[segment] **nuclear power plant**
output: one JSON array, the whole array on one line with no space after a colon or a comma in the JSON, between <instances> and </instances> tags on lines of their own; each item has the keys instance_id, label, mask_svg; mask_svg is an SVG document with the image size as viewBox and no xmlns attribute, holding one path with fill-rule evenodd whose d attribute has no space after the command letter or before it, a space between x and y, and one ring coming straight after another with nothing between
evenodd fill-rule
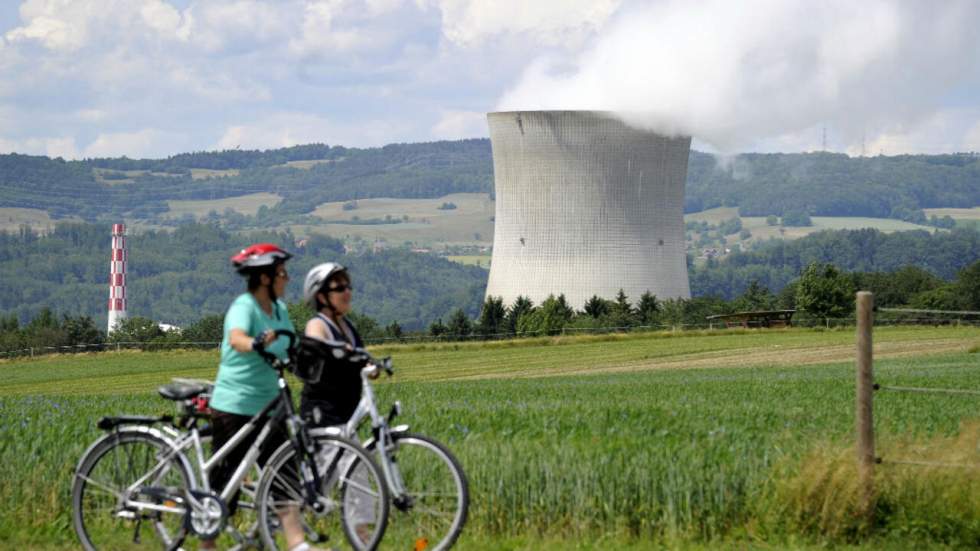
<instances>
[{"instance_id":1,"label":"nuclear power plant","mask_svg":"<svg viewBox=\"0 0 980 551\"><path fill-rule=\"evenodd\" d=\"M519 296L527 296L538 305L550 294L564 294L569 304L579 310L593 294L611 300L622 288L634 304L647 290L661 299L690 297L683 216L684 192L690 145L690 137L668 137L630 127L609 112L579 111L520 111L488 113L493 160L496 202L495 231L487 296L501 297L509 305Z\"/></svg>"}]
</instances>

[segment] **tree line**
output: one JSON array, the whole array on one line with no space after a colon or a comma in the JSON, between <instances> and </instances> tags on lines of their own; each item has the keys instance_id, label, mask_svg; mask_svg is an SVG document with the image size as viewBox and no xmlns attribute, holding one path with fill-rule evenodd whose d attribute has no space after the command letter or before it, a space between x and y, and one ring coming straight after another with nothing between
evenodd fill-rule
<instances>
[{"instance_id":1,"label":"tree line","mask_svg":"<svg viewBox=\"0 0 980 551\"><path fill-rule=\"evenodd\" d=\"M357 306L365 314L387 322L397 320L408 329L424 328L430 321L460 306L475 316L478 312L487 273L481 268L453 263L443 258L397 249L362 254L346 253L342 242L319 234L300 241L290 232L254 232L238 235L205 223L178 227L173 231L149 231L127 237L129 252L127 296L129 314L175 325L187 325L208 314L222 315L234 297L245 289L242 280L230 267L229 256L252 242L276 242L296 255L289 265L291 275L286 297L301 297L303 275L316 263L335 260L349 267L355 282ZM35 317L44 308L91 317L98 327L105 327L108 292L108 259L110 248L110 225L104 224L58 223L52 232L42 235L32 231L0 232L0 315L14 315L22 324Z\"/></svg>"},{"instance_id":2,"label":"tree line","mask_svg":"<svg viewBox=\"0 0 980 551\"><path fill-rule=\"evenodd\" d=\"M980 312L980 259L958 272L953 281L947 282L920 268L908 266L892 272L844 272L833 264L813 262L793 281L777 294L755 281L739 296L731 300L715 297L661 300L647 291L634 302L621 289L613 300L593 295L580 310L573 308L562 294L549 296L538 305L523 295L507 306L500 297L487 297L475 318L459 307L444 321L440 316L424 330L407 331L395 320L383 326L370 316L352 312L351 318L364 338L370 341L397 341L412 338L427 338L439 340L494 339L602 331L627 331L636 329L701 328L708 326L707 316L781 309L797 310L796 323L835 321L853 318L855 291L862 290L874 291L876 307L899 307L958 312L969 311ZM15 316L0 317L0 352L45 347L69 347L81 344L97 344L84 350L98 350L116 343L141 343L190 346L199 343L217 343L223 339L223 315L206 315L184 328L165 331L153 320L140 316L125 319L107 338L88 316L57 316L47 307L26 325L21 326ZM299 331L313 315L312 309L304 302L289 303L289 316ZM933 323L945 323L964 314L930 314ZM971 319L980 322L980 314Z\"/></svg>"}]
</instances>

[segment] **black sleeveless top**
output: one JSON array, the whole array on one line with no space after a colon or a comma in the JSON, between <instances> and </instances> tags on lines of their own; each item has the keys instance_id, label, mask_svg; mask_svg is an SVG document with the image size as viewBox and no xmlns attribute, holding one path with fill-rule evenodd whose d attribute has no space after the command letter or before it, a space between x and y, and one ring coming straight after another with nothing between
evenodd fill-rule
<instances>
[{"instance_id":1,"label":"black sleeveless top","mask_svg":"<svg viewBox=\"0 0 980 551\"><path fill-rule=\"evenodd\" d=\"M305 383L301 395L301 413L305 418L316 426L340 425L347 422L353 414L361 398L362 384L360 373L363 363L354 363L344 359L336 359L332 355L324 359L324 368L319 381L315 384ZM356 348L363 348L363 343L355 328L345 317L342 321L348 331L344 331L323 314L317 314L317 318L325 324L332 340L346 342Z\"/></svg>"}]
</instances>

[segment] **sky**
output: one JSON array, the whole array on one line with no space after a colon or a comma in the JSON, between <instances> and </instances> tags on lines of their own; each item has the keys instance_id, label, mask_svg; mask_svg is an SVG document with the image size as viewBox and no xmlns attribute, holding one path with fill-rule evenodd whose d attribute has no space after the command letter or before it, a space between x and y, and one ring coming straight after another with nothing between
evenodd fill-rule
<instances>
[{"instance_id":1,"label":"sky","mask_svg":"<svg viewBox=\"0 0 980 551\"><path fill-rule=\"evenodd\" d=\"M0 153L16 152L74 159L94 157L163 157L181 152L237 148L264 149L316 142L354 147L488 136L485 113L497 110L544 109L595 109L612 111L632 125L668 134L693 135L696 148L720 152L833 150L855 155L980 151L980 2L969 0L919 1L675 0L189 0L0 0Z\"/></svg>"}]
</instances>

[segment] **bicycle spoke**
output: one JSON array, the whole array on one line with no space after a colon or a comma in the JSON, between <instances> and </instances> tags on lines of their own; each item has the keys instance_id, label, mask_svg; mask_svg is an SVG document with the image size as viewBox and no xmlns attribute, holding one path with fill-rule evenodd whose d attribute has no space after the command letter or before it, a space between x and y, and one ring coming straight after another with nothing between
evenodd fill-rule
<instances>
[{"instance_id":1,"label":"bicycle spoke","mask_svg":"<svg viewBox=\"0 0 980 551\"><path fill-rule=\"evenodd\" d=\"M110 494L119 499L123 498L122 497L122 493L120 491L113 488L105 484L86 476L76 472L76 477L84 481L88 484L92 484L95 488L104 492Z\"/></svg>"},{"instance_id":2,"label":"bicycle spoke","mask_svg":"<svg viewBox=\"0 0 980 551\"><path fill-rule=\"evenodd\" d=\"M371 488L359 483L355 481L351 478L348 478L343 481L343 483L355 489L359 492L366 494L371 497L376 498L380 496L376 491Z\"/></svg>"}]
</instances>

